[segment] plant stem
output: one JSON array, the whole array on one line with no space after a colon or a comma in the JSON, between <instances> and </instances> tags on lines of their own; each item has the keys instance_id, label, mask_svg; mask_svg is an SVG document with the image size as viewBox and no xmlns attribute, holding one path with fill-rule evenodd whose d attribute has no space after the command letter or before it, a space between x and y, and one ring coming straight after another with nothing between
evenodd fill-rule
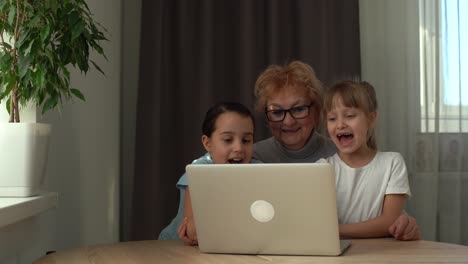
<instances>
[{"instance_id":1,"label":"plant stem","mask_svg":"<svg viewBox=\"0 0 468 264\"><path fill-rule=\"evenodd\" d=\"M16 94L17 87L18 83L15 83L15 85L13 89L10 93L10 99L11 97L10 104L10 117L9 122L20 122L19 112L18 101Z\"/></svg>"},{"instance_id":2,"label":"plant stem","mask_svg":"<svg viewBox=\"0 0 468 264\"><path fill-rule=\"evenodd\" d=\"M16 0L17 6L16 13L17 11L16 17L14 33L14 44L12 52L13 60L12 66L15 73L16 75L17 73L17 59L18 55L17 53L16 42L18 41L19 35L19 27L20 21L19 23L21 13L20 10L20 0ZM18 81L16 81L14 87L11 92L10 95L11 100L10 101L10 121L8 122L20 122L20 116L19 112L17 92L18 86Z\"/></svg>"}]
</instances>

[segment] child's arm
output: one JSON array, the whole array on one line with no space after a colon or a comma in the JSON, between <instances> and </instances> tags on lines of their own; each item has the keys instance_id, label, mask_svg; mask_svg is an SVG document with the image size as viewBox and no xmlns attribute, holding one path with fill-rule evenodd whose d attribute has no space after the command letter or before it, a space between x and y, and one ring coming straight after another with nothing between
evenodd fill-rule
<instances>
[{"instance_id":1,"label":"child's arm","mask_svg":"<svg viewBox=\"0 0 468 264\"><path fill-rule=\"evenodd\" d=\"M339 228L341 237L363 238L380 237L385 237L390 235L389 228L401 214L405 204L406 199L406 195L402 194L387 194L384 199L382 215L374 218L367 221L357 223L349 224L340 224Z\"/></svg>"},{"instance_id":2,"label":"child's arm","mask_svg":"<svg viewBox=\"0 0 468 264\"><path fill-rule=\"evenodd\" d=\"M197 237L194 220L193 216L193 212L191 202L189 188L187 185L185 193L184 208L184 219L182 223L180 225L178 229L178 234L179 238L188 244L192 245L196 245L198 244Z\"/></svg>"}]
</instances>

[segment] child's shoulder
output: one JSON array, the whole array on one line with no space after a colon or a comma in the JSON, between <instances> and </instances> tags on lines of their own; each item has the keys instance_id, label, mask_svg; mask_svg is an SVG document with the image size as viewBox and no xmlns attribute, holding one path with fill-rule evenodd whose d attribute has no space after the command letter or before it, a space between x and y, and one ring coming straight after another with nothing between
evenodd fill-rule
<instances>
[{"instance_id":1,"label":"child's shoulder","mask_svg":"<svg viewBox=\"0 0 468 264\"><path fill-rule=\"evenodd\" d=\"M213 162L209 153L207 153L201 157L199 157L199 158L192 161L192 164L213 164Z\"/></svg>"},{"instance_id":2,"label":"child's shoulder","mask_svg":"<svg viewBox=\"0 0 468 264\"><path fill-rule=\"evenodd\" d=\"M376 156L379 160L392 161L403 161L404 163L404 159L402 155L398 152L386 152L378 151Z\"/></svg>"},{"instance_id":3,"label":"child's shoulder","mask_svg":"<svg viewBox=\"0 0 468 264\"><path fill-rule=\"evenodd\" d=\"M207 152L206 154L200 157L199 158L192 161L192 164L213 164L213 161L209 153ZM263 163L262 161L254 159L253 160L252 158L250 163Z\"/></svg>"},{"instance_id":4,"label":"child's shoulder","mask_svg":"<svg viewBox=\"0 0 468 264\"><path fill-rule=\"evenodd\" d=\"M339 160L338 153L337 155L336 153L331 156L325 158L321 158L318 160L314 162L316 163L330 163L334 164L337 160L338 158Z\"/></svg>"}]
</instances>

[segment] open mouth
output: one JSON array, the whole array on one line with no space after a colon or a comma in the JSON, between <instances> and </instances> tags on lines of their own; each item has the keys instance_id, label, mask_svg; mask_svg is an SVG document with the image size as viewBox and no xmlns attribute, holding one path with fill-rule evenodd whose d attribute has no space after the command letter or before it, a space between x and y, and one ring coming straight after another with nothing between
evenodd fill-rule
<instances>
[{"instance_id":1,"label":"open mouth","mask_svg":"<svg viewBox=\"0 0 468 264\"><path fill-rule=\"evenodd\" d=\"M339 133L341 134L337 134L337 137L340 142L345 141L352 140L354 136L352 135L354 134L348 133Z\"/></svg>"},{"instance_id":2,"label":"open mouth","mask_svg":"<svg viewBox=\"0 0 468 264\"><path fill-rule=\"evenodd\" d=\"M243 159L239 158L231 158L233 159L228 159L228 163L233 164L238 164L243 162Z\"/></svg>"},{"instance_id":3,"label":"open mouth","mask_svg":"<svg viewBox=\"0 0 468 264\"><path fill-rule=\"evenodd\" d=\"M300 128L291 128L287 129L283 128L282 131L284 133L293 133L297 132Z\"/></svg>"}]
</instances>

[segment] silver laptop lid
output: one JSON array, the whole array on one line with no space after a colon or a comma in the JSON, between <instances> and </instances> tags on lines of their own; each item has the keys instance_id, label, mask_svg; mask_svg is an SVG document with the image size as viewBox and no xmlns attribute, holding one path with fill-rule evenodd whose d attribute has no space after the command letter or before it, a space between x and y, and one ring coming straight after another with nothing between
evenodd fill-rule
<instances>
[{"instance_id":1,"label":"silver laptop lid","mask_svg":"<svg viewBox=\"0 0 468 264\"><path fill-rule=\"evenodd\" d=\"M341 253L340 246L336 202L335 178L332 166L327 163L290 163L286 164L232 164L190 165L186 167L200 250L204 252L219 253L258 254L305 255L337 255Z\"/></svg>"}]
</instances>

